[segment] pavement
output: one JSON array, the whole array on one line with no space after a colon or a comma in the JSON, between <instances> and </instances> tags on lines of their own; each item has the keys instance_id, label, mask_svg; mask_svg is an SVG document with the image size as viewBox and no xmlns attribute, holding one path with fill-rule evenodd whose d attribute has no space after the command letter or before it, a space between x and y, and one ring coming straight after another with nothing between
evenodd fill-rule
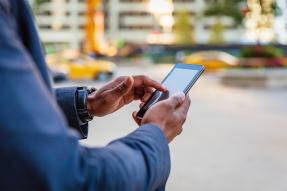
<instances>
[{"instance_id":1,"label":"pavement","mask_svg":"<svg viewBox=\"0 0 287 191\"><path fill-rule=\"evenodd\" d=\"M183 133L170 144L172 163L171 174L167 186L167 191L287 191L287 89L257 88L241 88L221 85L217 74L205 74L192 89L190 93L192 102ZM95 118L90 127L89 138L80 143L89 146L103 146L114 139L124 136L137 128L131 117L132 112L138 110L138 103L134 103L113 114L102 118ZM119 68L117 75L145 74L160 81L169 70L170 66L161 65L156 67L145 66L139 67L123 67ZM94 82L73 82L62 85L85 85L99 87L104 83Z\"/></svg>"},{"instance_id":2,"label":"pavement","mask_svg":"<svg viewBox=\"0 0 287 191\"><path fill-rule=\"evenodd\" d=\"M230 69L222 72L221 75L221 82L226 85L244 87L251 87L272 88L283 88L287 89L287 69L280 68L274 69L276 68L271 68L267 69L263 68L259 69L258 68L256 69Z\"/></svg>"}]
</instances>

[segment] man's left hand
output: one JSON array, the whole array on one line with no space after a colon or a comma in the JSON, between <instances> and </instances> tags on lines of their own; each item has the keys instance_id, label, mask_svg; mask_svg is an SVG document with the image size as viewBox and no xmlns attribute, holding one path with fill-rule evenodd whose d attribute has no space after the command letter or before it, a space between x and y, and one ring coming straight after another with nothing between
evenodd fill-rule
<instances>
[{"instance_id":1,"label":"man's left hand","mask_svg":"<svg viewBox=\"0 0 287 191\"><path fill-rule=\"evenodd\" d=\"M91 115L100 117L112 113L116 111L125 105L130 103L134 100L141 100L143 103L147 101L155 89L161 91L167 91L161 84L145 76L134 76L132 77L128 76L118 77L118 78L99 89L93 94L89 95L88 100L88 110Z\"/></svg>"}]
</instances>

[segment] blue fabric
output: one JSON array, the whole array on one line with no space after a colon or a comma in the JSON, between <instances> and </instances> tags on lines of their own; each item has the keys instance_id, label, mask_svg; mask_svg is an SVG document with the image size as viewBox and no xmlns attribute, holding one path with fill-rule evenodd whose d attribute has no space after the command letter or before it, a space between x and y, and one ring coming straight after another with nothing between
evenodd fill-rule
<instances>
[{"instance_id":1,"label":"blue fabric","mask_svg":"<svg viewBox=\"0 0 287 191\"><path fill-rule=\"evenodd\" d=\"M163 190L169 174L170 168L169 148L166 139L159 128L150 124L143 126L124 138L117 140L102 148L87 148L79 145L77 136L69 131L68 123L52 93L41 47L32 20L28 7L23 0L0 0L0 133L0 190L52 190L56 191L91 190L134 190L138 191L145 190Z\"/></svg>"},{"instance_id":2,"label":"blue fabric","mask_svg":"<svg viewBox=\"0 0 287 191\"><path fill-rule=\"evenodd\" d=\"M57 102L60 107L64 113L70 127L77 131L79 134L79 138L83 139L87 138L88 134L88 123L86 122L82 122L79 116L78 111L76 107L77 97L77 87L67 87L63 88L59 88L55 89L55 93Z\"/></svg>"}]
</instances>

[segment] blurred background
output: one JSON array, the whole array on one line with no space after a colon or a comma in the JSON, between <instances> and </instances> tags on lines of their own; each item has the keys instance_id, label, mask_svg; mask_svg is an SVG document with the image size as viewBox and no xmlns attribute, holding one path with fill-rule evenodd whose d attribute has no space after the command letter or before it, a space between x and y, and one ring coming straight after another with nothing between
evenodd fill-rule
<instances>
[{"instance_id":1,"label":"blurred background","mask_svg":"<svg viewBox=\"0 0 287 191\"><path fill-rule=\"evenodd\" d=\"M99 88L109 80L121 75L145 74L156 80L161 81L175 63L200 64L206 66L206 71L190 92L192 103L183 134L171 143L172 167L171 175L167 185L167 190L216 191L287 191L287 15L287 0L142 0L30 0L31 6L35 14L35 19L46 51L49 68L56 86L83 85ZM112 140L123 136L137 128L131 117L132 112L138 110L138 103L134 103L117 112L104 118L96 118L90 125L89 138L80 143L89 146L103 146Z\"/></svg>"}]
</instances>

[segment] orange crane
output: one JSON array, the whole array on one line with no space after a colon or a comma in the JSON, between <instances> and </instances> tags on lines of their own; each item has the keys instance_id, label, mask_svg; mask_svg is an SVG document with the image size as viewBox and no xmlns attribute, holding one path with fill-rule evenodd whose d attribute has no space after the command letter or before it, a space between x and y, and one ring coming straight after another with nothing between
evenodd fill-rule
<instances>
[{"instance_id":1,"label":"orange crane","mask_svg":"<svg viewBox=\"0 0 287 191\"><path fill-rule=\"evenodd\" d=\"M91 54L96 53L100 54L102 53L102 49L104 45L104 16L103 12L101 8L102 4L101 0L86 0L86 23L85 34L84 49L86 53Z\"/></svg>"}]
</instances>

